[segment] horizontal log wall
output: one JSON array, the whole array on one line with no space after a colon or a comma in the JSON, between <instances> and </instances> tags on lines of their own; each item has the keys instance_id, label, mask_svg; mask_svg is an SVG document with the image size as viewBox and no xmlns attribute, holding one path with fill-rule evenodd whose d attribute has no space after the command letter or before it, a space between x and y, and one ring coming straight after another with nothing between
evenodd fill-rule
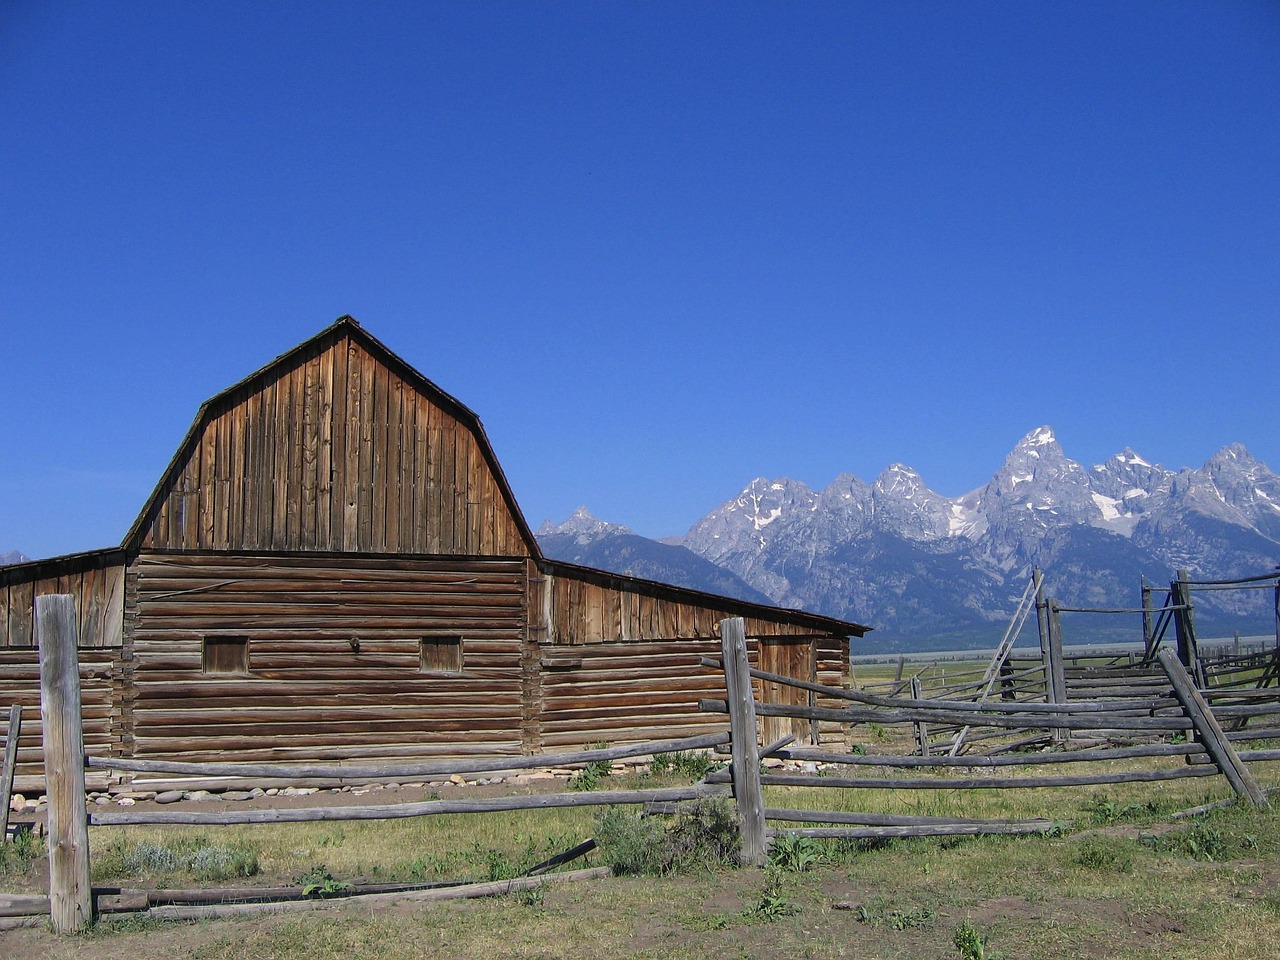
<instances>
[{"instance_id":1,"label":"horizontal log wall","mask_svg":"<svg viewBox=\"0 0 1280 960\"><path fill-rule=\"evenodd\" d=\"M614 743L690 735L723 726L723 718L699 711L699 699L724 699L725 687L722 671L700 665L700 659L720 657L720 639L685 638L652 642L641 641L600 643L571 648L543 648L541 742L550 750L601 742ZM796 644L805 651L818 647L818 681L836 686L842 682L842 659L835 649L844 641L836 637ZM757 682L755 694L767 702L790 695ZM841 724L823 722L819 727L823 739L844 739ZM753 666L760 658L760 642L748 637L748 657ZM795 666L807 679L810 672L806 661ZM819 697L820 704L827 705L829 698Z\"/></svg>"},{"instance_id":2,"label":"horizontal log wall","mask_svg":"<svg viewBox=\"0 0 1280 960\"><path fill-rule=\"evenodd\" d=\"M640 582L547 573L537 585L537 625L545 625L548 644L543 648L541 692L541 743L548 748L603 742L621 742L693 733L717 722L698 711L698 700L725 695L722 676L699 665L700 658L719 656L719 621L734 614L695 597L677 598ZM784 619L745 618L751 661L759 660L759 638L781 638L789 650L788 670L806 680L819 676L822 682L837 685L843 681L849 659L845 637L813 636L813 628ZM821 732L835 739L843 736L838 724L820 724ZM790 692L760 690L757 695L790 697Z\"/></svg>"},{"instance_id":3,"label":"horizontal log wall","mask_svg":"<svg viewBox=\"0 0 1280 960\"><path fill-rule=\"evenodd\" d=\"M9 705L17 704L24 708L15 779L15 792L44 792L42 744L43 731L40 708L40 667L38 650L32 649L0 649L0 704L7 715ZM117 648L82 649L79 653L83 727L87 753L119 754L120 750L119 718L120 712L116 682L119 668ZM86 776L89 786L104 786L109 778L105 772L96 772Z\"/></svg>"},{"instance_id":4,"label":"horizontal log wall","mask_svg":"<svg viewBox=\"0 0 1280 960\"><path fill-rule=\"evenodd\" d=\"M699 666L699 658L719 653L719 640L690 639L673 641L598 644L574 649L570 658L564 649L544 651L543 661L541 738L547 751L600 742L619 743L690 735L724 727L723 718L699 712L698 700L707 696L724 697L724 682L721 673Z\"/></svg>"},{"instance_id":5,"label":"horizontal log wall","mask_svg":"<svg viewBox=\"0 0 1280 960\"><path fill-rule=\"evenodd\" d=\"M509 560L408 560L145 555L138 560L138 617L132 646L135 687L132 715L135 757L193 760L341 760L521 752L521 640L525 621L523 563ZM201 640L209 635L248 636L248 676L202 673ZM464 670L458 675L422 673L419 640L430 636L462 637Z\"/></svg>"},{"instance_id":6,"label":"horizontal log wall","mask_svg":"<svg viewBox=\"0 0 1280 960\"><path fill-rule=\"evenodd\" d=\"M43 564L26 564L0 569L0 648L34 648L35 598L46 595L69 594L75 598L79 646L95 648L120 646L124 585L124 568L122 563L113 564L92 555L71 561Z\"/></svg>"},{"instance_id":7,"label":"horizontal log wall","mask_svg":"<svg viewBox=\"0 0 1280 960\"><path fill-rule=\"evenodd\" d=\"M451 412L443 396L433 396L406 372L395 371L347 335L316 344L290 364L277 367L209 407L164 481L142 540L143 547L194 550L301 550L415 554L526 555L528 550L481 438Z\"/></svg>"}]
</instances>

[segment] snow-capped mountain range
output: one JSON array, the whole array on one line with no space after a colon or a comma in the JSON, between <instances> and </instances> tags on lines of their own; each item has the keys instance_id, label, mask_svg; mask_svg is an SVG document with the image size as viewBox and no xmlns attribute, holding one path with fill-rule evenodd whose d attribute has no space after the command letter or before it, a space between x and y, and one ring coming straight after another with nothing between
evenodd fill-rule
<instances>
[{"instance_id":1,"label":"snow-capped mountain range","mask_svg":"<svg viewBox=\"0 0 1280 960\"><path fill-rule=\"evenodd\" d=\"M1071 606L1137 606L1141 576L1156 584L1167 583L1178 567L1204 579L1270 572L1280 560L1280 479L1238 443L1223 448L1199 469L1168 470L1128 449L1089 469L1068 458L1048 426L1024 436L985 486L953 499L932 491L917 472L902 463L889 466L870 484L844 473L821 491L787 478L759 478L703 518L675 543L731 572L773 602L855 620L876 627L883 637L979 637L1007 619L1034 565L1044 568L1048 592ZM1273 598L1254 592L1205 595L1197 601L1197 619L1204 627L1265 624ZM616 528L581 514L571 518L580 547L616 536ZM566 530L545 525L538 535L544 538Z\"/></svg>"}]
</instances>

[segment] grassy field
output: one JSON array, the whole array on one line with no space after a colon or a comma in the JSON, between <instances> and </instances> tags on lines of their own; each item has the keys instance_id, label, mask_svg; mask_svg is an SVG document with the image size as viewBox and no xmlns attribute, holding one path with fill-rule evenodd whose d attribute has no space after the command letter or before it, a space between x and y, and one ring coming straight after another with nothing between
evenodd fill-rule
<instances>
[{"instance_id":1,"label":"grassy field","mask_svg":"<svg viewBox=\"0 0 1280 960\"><path fill-rule=\"evenodd\" d=\"M975 815L1026 815L1051 809L1074 826L1044 837L897 841L881 844L802 842L780 848L768 870L700 866L669 876L627 876L481 901L369 908L347 905L299 915L192 923L107 921L88 935L61 939L39 929L0 933L5 956L160 958L178 957L259 960L277 958L400 957L964 957L1274 957L1280 931L1280 816L1233 808L1190 821L1170 822L1169 812L1225 794L1200 782L1101 793L1095 790L938 792L923 800L886 793L862 798L861 807ZM333 882L505 878L601 830L598 814L589 810L555 810L516 814L455 816L409 821L266 825L240 828L94 828L91 838L95 884L158 887L227 883L277 885L331 877ZM8 853L0 885L11 891L42 886L41 862ZM770 804L825 803L833 808L851 808L848 791L770 790ZM606 847L591 856L592 864L611 863L619 851Z\"/></svg>"}]
</instances>

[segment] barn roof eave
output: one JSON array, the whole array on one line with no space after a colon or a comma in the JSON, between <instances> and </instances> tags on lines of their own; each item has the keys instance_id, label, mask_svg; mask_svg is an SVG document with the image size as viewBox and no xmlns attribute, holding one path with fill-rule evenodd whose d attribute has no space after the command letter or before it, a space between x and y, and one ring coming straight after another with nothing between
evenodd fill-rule
<instances>
[{"instance_id":1,"label":"barn roof eave","mask_svg":"<svg viewBox=\"0 0 1280 960\"><path fill-rule=\"evenodd\" d=\"M117 546L78 552L0 565L0 577L16 577L21 580L30 579L39 579L43 576L57 575L67 570L85 567L95 563L103 565L118 561L123 564L126 556L125 548Z\"/></svg>"}]
</instances>

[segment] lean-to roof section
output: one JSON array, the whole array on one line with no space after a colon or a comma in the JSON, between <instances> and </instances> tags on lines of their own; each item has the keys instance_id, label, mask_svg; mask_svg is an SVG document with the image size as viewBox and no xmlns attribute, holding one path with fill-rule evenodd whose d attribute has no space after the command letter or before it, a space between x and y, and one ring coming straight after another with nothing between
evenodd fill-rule
<instances>
[{"instance_id":1,"label":"lean-to roof section","mask_svg":"<svg viewBox=\"0 0 1280 960\"><path fill-rule=\"evenodd\" d=\"M205 403L124 542L128 550L268 550L448 555L541 556L476 414L424 377L346 316Z\"/></svg>"},{"instance_id":2,"label":"lean-to roof section","mask_svg":"<svg viewBox=\"0 0 1280 960\"><path fill-rule=\"evenodd\" d=\"M549 582L542 592L543 616L551 643L577 644L621 641L718 636L719 620L728 617L744 617L748 637L863 637L871 627L797 610L758 604L557 561L543 560L539 565L543 577Z\"/></svg>"}]
</instances>

